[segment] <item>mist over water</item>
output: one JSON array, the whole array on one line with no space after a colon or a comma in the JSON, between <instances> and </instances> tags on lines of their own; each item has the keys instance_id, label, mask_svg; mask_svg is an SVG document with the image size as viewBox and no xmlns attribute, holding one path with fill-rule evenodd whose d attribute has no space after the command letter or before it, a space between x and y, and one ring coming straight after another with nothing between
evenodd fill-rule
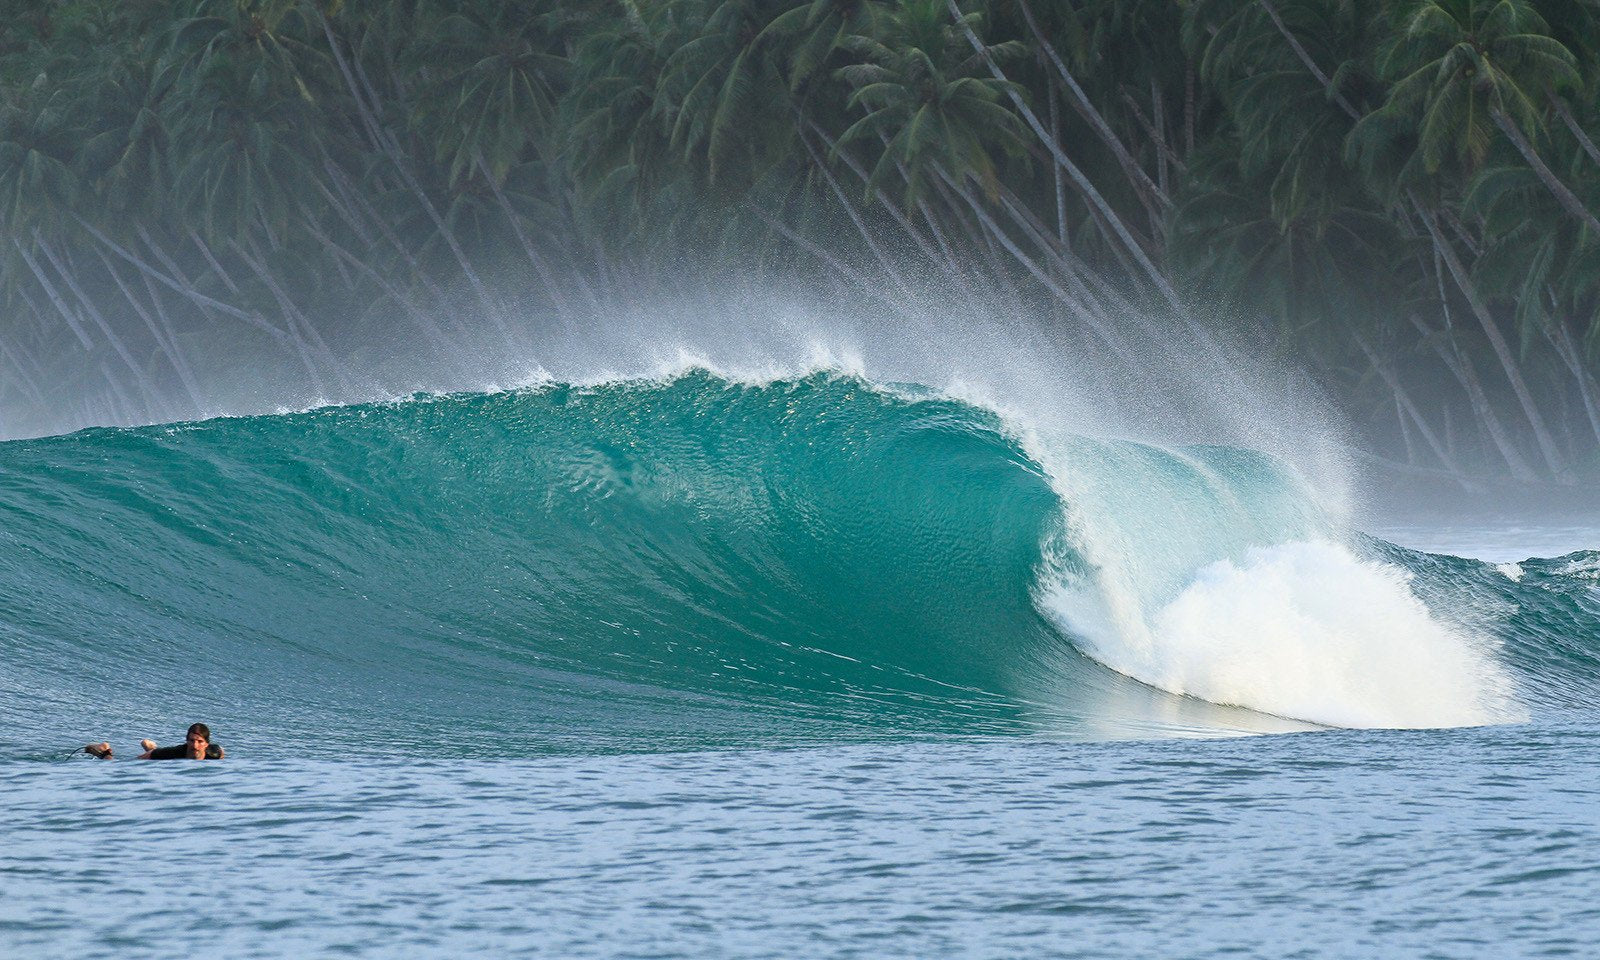
<instances>
[{"instance_id":1,"label":"mist over water","mask_svg":"<svg viewBox=\"0 0 1600 960\"><path fill-rule=\"evenodd\" d=\"M1020 414L1030 428L1163 441L1224 443L1273 452L1304 466L1331 491L1343 484L1344 440L1337 415L1294 370L1264 359L1246 343L1227 348L1170 317L1135 316L1113 345L1086 337L1036 307L959 298L938 287L877 303L836 299L805 286L735 276L687 261L683 272L701 279L679 282L671 292L643 286L626 299L566 321L548 314L507 314L490 321L467 314L446 346L419 336L412 323L398 315L335 326L326 333L336 360L314 378L280 344L252 341L247 331L196 331L183 357L199 383L197 391L169 382L151 414L109 423L89 418L65 401L42 410L17 400L0 411L0 437L52 435L87 426L136 425L196 417L159 415L194 396L206 416L246 415L397 398L417 393L485 392L549 380L574 384L652 376L697 363L736 379L767 379L826 368L842 369L881 383L916 383Z\"/></svg>"}]
</instances>

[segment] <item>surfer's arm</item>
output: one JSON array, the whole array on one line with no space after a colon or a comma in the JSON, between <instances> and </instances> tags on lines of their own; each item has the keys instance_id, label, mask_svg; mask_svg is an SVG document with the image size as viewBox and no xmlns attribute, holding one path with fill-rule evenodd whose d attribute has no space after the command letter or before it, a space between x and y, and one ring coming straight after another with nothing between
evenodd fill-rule
<instances>
[{"instance_id":1,"label":"surfer's arm","mask_svg":"<svg viewBox=\"0 0 1600 960\"><path fill-rule=\"evenodd\" d=\"M163 760L184 759L188 758L188 749L186 744L181 744L165 747L160 747L151 740L143 740L140 745L147 751L140 755L137 759L156 760ZM205 759L223 759L225 755L224 749L219 744L209 744L207 750Z\"/></svg>"}]
</instances>

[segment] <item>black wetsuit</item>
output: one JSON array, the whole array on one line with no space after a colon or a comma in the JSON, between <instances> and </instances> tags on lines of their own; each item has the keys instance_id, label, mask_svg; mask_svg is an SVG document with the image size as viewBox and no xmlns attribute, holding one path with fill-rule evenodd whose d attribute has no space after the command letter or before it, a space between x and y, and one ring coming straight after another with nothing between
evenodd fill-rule
<instances>
[{"instance_id":1,"label":"black wetsuit","mask_svg":"<svg viewBox=\"0 0 1600 960\"><path fill-rule=\"evenodd\" d=\"M161 760L187 759L187 744L181 744L176 746L160 747L149 752L148 759ZM208 744L205 759L221 759L221 750L219 746L214 744Z\"/></svg>"}]
</instances>

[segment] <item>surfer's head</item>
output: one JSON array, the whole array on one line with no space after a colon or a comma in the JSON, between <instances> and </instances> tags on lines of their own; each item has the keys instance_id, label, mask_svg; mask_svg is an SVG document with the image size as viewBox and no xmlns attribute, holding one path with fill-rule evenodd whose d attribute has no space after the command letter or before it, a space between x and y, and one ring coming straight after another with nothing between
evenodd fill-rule
<instances>
[{"instance_id":1,"label":"surfer's head","mask_svg":"<svg viewBox=\"0 0 1600 960\"><path fill-rule=\"evenodd\" d=\"M194 723L188 728L186 736L186 754L189 759L205 759L210 742L211 733L207 725L200 723Z\"/></svg>"}]
</instances>

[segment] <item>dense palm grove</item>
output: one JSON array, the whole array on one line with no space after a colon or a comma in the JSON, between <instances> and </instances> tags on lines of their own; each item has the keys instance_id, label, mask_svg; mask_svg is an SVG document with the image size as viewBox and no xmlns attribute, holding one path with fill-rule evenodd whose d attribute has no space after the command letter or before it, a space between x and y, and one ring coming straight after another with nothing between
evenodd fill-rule
<instances>
[{"instance_id":1,"label":"dense palm grove","mask_svg":"<svg viewBox=\"0 0 1600 960\"><path fill-rule=\"evenodd\" d=\"M1343 0L528 0L5 0L0 52L0 407L69 408L81 422L124 422L203 411L204 377L193 361L250 341L282 356L331 396L356 393L382 369L360 351L377 336L417 337L440 350L488 330L508 346L577 329L629 298L723 268L811 284L821 292L899 309L936 300L947 310L1026 310L1111 353L1136 349L1163 330L1236 340L1306 365L1372 437L1393 437L1392 457L1414 471L1571 484L1600 473L1600 147L1600 12L1582 0L1443 0L1398 4Z\"/></svg>"}]
</instances>

